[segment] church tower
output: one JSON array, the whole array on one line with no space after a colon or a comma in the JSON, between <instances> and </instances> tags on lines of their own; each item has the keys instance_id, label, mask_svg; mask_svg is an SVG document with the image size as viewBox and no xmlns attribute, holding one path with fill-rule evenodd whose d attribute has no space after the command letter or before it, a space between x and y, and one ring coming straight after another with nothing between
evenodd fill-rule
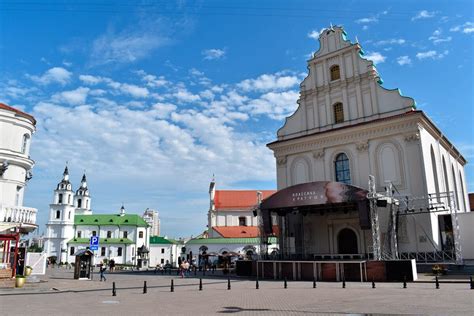
<instances>
[{"instance_id":1,"label":"church tower","mask_svg":"<svg viewBox=\"0 0 474 316\"><path fill-rule=\"evenodd\" d=\"M76 208L76 215L91 215L92 213L91 209L90 202L91 199L89 195L89 191L87 185L86 175L84 173L83 175L80 186L76 192L74 196L74 205Z\"/></svg>"},{"instance_id":2,"label":"church tower","mask_svg":"<svg viewBox=\"0 0 474 316\"><path fill-rule=\"evenodd\" d=\"M54 193L53 202L50 206L49 220L46 226L47 226L45 242L45 249L48 256L56 256L58 262L67 262L67 242L74 237L74 217L75 213L74 200L74 193L72 190L72 186L69 180L69 173L67 165L64 171L62 180L58 184Z\"/></svg>"}]
</instances>

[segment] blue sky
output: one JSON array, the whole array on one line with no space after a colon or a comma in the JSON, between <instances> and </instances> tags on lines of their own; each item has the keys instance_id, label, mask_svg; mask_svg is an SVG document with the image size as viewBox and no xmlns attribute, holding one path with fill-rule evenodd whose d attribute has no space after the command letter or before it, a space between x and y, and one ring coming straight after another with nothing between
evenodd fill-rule
<instances>
[{"instance_id":1,"label":"blue sky","mask_svg":"<svg viewBox=\"0 0 474 316\"><path fill-rule=\"evenodd\" d=\"M36 162L34 177L28 184L25 205L39 208L40 233L44 231L54 188L68 160L73 184L78 187L82 172L86 169L94 212L118 212L123 201L128 212L141 212L148 207L160 210L163 233L172 236L196 235L205 229L208 204L208 184L214 173L218 188L246 188L271 189L276 188L274 158L265 145L276 138L276 131L295 109L299 83L306 75L306 61L318 48L317 38L320 30L332 24L343 25L352 42L357 37L368 57L374 60L387 88L400 88L405 95L415 98L419 108L426 112L470 162L474 158L473 103L473 44L474 28L473 5L472 1L348 1L333 3L317 1L14 1L4 0L0 6L0 101L32 113L38 119L37 132L33 138L31 156ZM466 167L468 190L474 192L474 167L470 163Z\"/></svg>"}]
</instances>

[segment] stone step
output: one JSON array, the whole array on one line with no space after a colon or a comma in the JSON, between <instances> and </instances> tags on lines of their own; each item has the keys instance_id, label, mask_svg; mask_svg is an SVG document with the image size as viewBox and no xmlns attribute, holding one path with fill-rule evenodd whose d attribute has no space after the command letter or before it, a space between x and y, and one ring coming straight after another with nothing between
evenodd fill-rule
<instances>
[{"instance_id":1,"label":"stone step","mask_svg":"<svg viewBox=\"0 0 474 316\"><path fill-rule=\"evenodd\" d=\"M14 288L15 286L15 279L13 278L0 278L0 288Z\"/></svg>"}]
</instances>

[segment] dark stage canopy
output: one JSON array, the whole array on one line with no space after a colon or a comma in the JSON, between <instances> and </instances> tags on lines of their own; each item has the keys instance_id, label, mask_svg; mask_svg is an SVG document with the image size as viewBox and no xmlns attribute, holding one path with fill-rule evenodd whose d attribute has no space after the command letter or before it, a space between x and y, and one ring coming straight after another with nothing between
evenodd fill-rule
<instances>
[{"instance_id":1,"label":"dark stage canopy","mask_svg":"<svg viewBox=\"0 0 474 316\"><path fill-rule=\"evenodd\" d=\"M319 210L329 210L347 208L356 208L359 212L360 223L362 228L366 229L370 228L369 211L369 206L367 198L368 191L358 187L338 182L322 181L318 181L308 183L300 184L282 189L263 201L260 206L265 232L270 235L272 232L271 213L275 212L279 215L297 211L304 214L308 212Z\"/></svg>"}]
</instances>

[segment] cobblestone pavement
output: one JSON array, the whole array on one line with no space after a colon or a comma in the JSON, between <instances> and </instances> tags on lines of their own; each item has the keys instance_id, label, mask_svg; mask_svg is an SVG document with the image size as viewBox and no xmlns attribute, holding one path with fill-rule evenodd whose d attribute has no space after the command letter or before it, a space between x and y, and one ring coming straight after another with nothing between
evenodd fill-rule
<instances>
[{"instance_id":1,"label":"cobblestone pavement","mask_svg":"<svg viewBox=\"0 0 474 316\"><path fill-rule=\"evenodd\" d=\"M259 281L259 289L255 289L255 281L236 279L231 280L231 290L227 290L227 280L223 278L203 278L203 290L199 291L199 279L193 277L182 279L175 276L166 276L141 273L115 273L107 275L107 282L72 280L72 271L49 271L49 276L41 277L48 282L29 285L22 289L0 289L0 315L188 315L232 314L243 315L291 315L314 314L320 315L349 314L386 314L437 315L473 315L474 307L474 290L469 290L469 284L440 284L440 289L436 290L434 284L424 283L409 283L407 289L403 289L401 283L376 283L376 289L372 289L370 283L348 282L344 290L340 283L318 282L316 290L312 288L312 282L288 282L288 288L284 289L282 281ZM112 296L112 284L114 280L117 287L117 296ZM143 294L143 282L147 280L147 293ZM174 292L170 291L171 278L174 280Z\"/></svg>"}]
</instances>

